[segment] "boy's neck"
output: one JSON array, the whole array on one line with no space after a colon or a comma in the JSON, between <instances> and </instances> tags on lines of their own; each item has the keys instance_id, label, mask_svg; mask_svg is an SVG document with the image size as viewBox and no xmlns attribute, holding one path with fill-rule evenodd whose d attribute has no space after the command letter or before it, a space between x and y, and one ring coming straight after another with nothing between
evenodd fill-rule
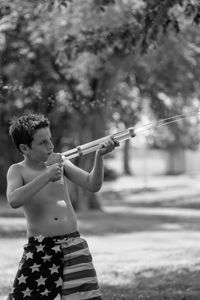
<instances>
[{"instance_id":1,"label":"boy's neck","mask_svg":"<svg viewBox=\"0 0 200 300\"><path fill-rule=\"evenodd\" d=\"M25 157L24 160L25 164L29 167L33 169L41 170L42 169L46 168L46 166L45 162L41 161L30 160L29 158Z\"/></svg>"}]
</instances>

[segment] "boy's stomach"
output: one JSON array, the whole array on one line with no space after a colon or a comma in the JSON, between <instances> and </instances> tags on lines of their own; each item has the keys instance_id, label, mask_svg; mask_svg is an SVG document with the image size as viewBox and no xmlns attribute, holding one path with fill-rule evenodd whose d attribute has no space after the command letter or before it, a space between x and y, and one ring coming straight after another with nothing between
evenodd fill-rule
<instances>
[{"instance_id":1,"label":"boy's stomach","mask_svg":"<svg viewBox=\"0 0 200 300\"><path fill-rule=\"evenodd\" d=\"M28 237L40 235L47 236L54 236L67 234L72 232L77 231L77 219L72 205L67 205L62 199L53 205L49 203L49 207L45 205L45 209L41 206L35 211L31 210L25 211L25 215L27 223L27 233Z\"/></svg>"}]
</instances>

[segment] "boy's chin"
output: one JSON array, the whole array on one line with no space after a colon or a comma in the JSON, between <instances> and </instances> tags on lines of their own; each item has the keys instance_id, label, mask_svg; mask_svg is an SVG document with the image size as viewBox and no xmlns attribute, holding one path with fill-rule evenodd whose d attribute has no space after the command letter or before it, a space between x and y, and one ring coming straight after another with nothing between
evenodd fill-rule
<instances>
[{"instance_id":1,"label":"boy's chin","mask_svg":"<svg viewBox=\"0 0 200 300\"><path fill-rule=\"evenodd\" d=\"M44 163L49 159L49 156L47 155L42 157L41 158L41 162L45 162Z\"/></svg>"}]
</instances>

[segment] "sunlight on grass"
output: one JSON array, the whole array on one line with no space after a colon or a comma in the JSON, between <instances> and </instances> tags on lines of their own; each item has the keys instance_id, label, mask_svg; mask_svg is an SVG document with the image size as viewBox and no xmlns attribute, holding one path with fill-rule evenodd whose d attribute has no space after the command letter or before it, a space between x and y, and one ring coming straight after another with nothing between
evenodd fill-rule
<instances>
[{"instance_id":1,"label":"sunlight on grass","mask_svg":"<svg viewBox=\"0 0 200 300\"><path fill-rule=\"evenodd\" d=\"M173 214L170 209L156 210L145 208L136 209L132 208L121 208L121 210L116 207L103 212L86 212L78 214L80 231L82 235L88 242L93 258L99 279L99 282L102 289L104 300L200 300L200 289L199 285L200 279L200 226L198 214L186 209L176 210ZM26 242L25 233L25 224L24 219L16 218L1 218L1 222L0 273L0 299L4 300L12 284L23 250L23 246Z\"/></svg>"},{"instance_id":2,"label":"sunlight on grass","mask_svg":"<svg viewBox=\"0 0 200 300\"><path fill-rule=\"evenodd\" d=\"M22 248L25 243L25 239L17 238L11 239L7 238L3 238L2 240L1 238L0 259L0 287L1 287L0 291L0 295L7 295L12 284L18 267L19 261L21 258L23 248Z\"/></svg>"},{"instance_id":3,"label":"sunlight on grass","mask_svg":"<svg viewBox=\"0 0 200 300\"><path fill-rule=\"evenodd\" d=\"M112 234L105 236L86 236L93 258L98 275L100 284L105 294L105 299L109 300L114 299L133 299L135 298L123 298L122 294L126 295L123 288L128 287L127 294L132 290L138 296L135 299L149 299L146 294L148 289L148 294L157 293L161 290L165 289L166 293L170 293L170 288L175 289L177 295L179 288L179 293L184 292L192 294L199 284L196 282L197 286L194 286L186 284L188 279L187 276L191 276L190 272L196 272L200 271L200 233L188 231L174 231L172 232L160 231L158 232L145 232L126 234ZM5 295L12 283L22 252L22 248L27 240L22 238L10 239L6 238L1 240L1 247L0 251L1 263L0 275L1 289L1 296ZM122 296L110 297L117 291ZM182 299L180 298L168 298L171 299ZM142 286L146 290L142 291ZM194 276L193 285L196 277ZM106 297L106 290L108 294ZM200 294L200 291L196 291Z\"/></svg>"},{"instance_id":4,"label":"sunlight on grass","mask_svg":"<svg viewBox=\"0 0 200 300\"><path fill-rule=\"evenodd\" d=\"M112 236L98 238L94 237L87 237L91 249L94 254L95 263L101 283L109 283L110 285L127 284L134 284L134 277L141 272L148 274L149 269L151 273L162 268L167 273L183 268L193 269L194 270L200 268L200 259L199 255L200 249L200 233L194 232L161 232L136 233L132 234L125 234L116 236Z\"/></svg>"}]
</instances>

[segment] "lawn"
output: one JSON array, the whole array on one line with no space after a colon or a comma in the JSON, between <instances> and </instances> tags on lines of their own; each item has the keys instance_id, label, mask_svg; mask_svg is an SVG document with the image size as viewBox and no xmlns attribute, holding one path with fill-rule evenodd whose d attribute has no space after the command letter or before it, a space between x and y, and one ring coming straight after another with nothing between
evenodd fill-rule
<instances>
[{"instance_id":1,"label":"lawn","mask_svg":"<svg viewBox=\"0 0 200 300\"><path fill-rule=\"evenodd\" d=\"M127 198L122 201L117 200L115 204L104 199L104 212L85 212L78 215L80 232L88 241L97 271L104 300L195 300L200 300L200 221L200 211L197 207L197 197L190 198L188 203L179 201L168 201L166 205L159 203L150 205L150 201L146 202L146 198L142 199L140 193L140 207L136 201L130 204L131 194L127 194ZM22 246L26 241L24 220L19 213L17 217L10 214L1 214L0 223L0 234L1 238L0 257L0 299L5 300L12 283L22 251ZM150 190L148 196L153 195ZM111 198L115 199L113 193Z\"/></svg>"}]
</instances>

